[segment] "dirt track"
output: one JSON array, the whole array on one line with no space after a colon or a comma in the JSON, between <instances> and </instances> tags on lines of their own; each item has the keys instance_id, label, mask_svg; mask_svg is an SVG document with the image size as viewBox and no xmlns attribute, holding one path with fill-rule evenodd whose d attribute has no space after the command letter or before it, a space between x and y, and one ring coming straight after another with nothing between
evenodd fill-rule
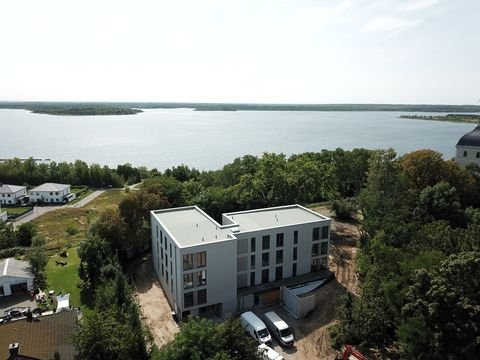
<instances>
[{"instance_id":1,"label":"dirt track","mask_svg":"<svg viewBox=\"0 0 480 360\"><path fill-rule=\"evenodd\" d=\"M160 347L171 341L179 330L178 326L173 320L171 314L171 310L161 287L155 276L152 265L151 254L135 262L131 267L134 271L132 275L134 279L137 291L136 294L141 307L143 318L152 334L155 344Z\"/></svg>"},{"instance_id":2,"label":"dirt track","mask_svg":"<svg viewBox=\"0 0 480 360\"><path fill-rule=\"evenodd\" d=\"M329 331L329 327L333 325L335 321L335 311L338 304L340 296L344 295L347 290L357 295L359 290L358 283L358 279L355 272L355 260L357 249L356 245L359 235L356 225L344 222L333 220L332 223L331 241L329 263L330 270L335 273L335 279L315 292L316 296L316 307L313 313L306 318L299 321L295 324L293 324L296 330L297 343L297 352L287 357L294 359L335 359L337 354L331 346ZM315 208L315 210L327 216L332 216L326 208Z\"/></svg>"}]
</instances>

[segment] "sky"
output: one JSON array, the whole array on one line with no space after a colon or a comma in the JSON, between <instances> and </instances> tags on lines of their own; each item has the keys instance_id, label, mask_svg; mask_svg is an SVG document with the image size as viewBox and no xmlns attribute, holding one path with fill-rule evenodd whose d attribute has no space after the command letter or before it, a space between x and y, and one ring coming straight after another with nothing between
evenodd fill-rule
<instances>
[{"instance_id":1,"label":"sky","mask_svg":"<svg viewBox=\"0 0 480 360\"><path fill-rule=\"evenodd\" d=\"M2 1L0 10L0 101L118 101L280 103L395 103L424 104L480 104L480 0L470 0L192 0L78 1L58 0Z\"/></svg>"}]
</instances>

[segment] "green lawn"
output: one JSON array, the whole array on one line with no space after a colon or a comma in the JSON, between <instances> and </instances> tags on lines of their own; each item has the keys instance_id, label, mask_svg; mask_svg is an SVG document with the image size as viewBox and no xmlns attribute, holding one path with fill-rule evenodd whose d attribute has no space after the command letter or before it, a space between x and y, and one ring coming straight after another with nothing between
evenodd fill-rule
<instances>
[{"instance_id":1,"label":"green lawn","mask_svg":"<svg viewBox=\"0 0 480 360\"><path fill-rule=\"evenodd\" d=\"M31 207L3 207L3 210L7 211L7 212L9 216L20 215L32 209Z\"/></svg>"},{"instance_id":2,"label":"green lawn","mask_svg":"<svg viewBox=\"0 0 480 360\"><path fill-rule=\"evenodd\" d=\"M95 191L87 187L71 187L71 192L76 194L76 198L68 204L74 204L78 202L94 192Z\"/></svg>"},{"instance_id":3,"label":"green lawn","mask_svg":"<svg viewBox=\"0 0 480 360\"><path fill-rule=\"evenodd\" d=\"M80 290L77 286L80 279L78 273L80 263L80 259L77 252L77 248L70 248L68 251L68 257L64 258L56 255L51 257L46 267L46 271L48 287L48 290L54 290L56 295L61 291L63 294L70 293L70 305L77 307L80 306L84 307L86 305L81 303ZM68 263L64 266L56 265L55 261L63 261Z\"/></svg>"}]
</instances>

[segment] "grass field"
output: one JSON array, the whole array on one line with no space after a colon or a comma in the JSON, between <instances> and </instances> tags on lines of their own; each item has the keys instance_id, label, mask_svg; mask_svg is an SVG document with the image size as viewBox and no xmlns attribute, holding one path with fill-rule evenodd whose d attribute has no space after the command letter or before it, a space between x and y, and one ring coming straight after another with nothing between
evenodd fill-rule
<instances>
[{"instance_id":1,"label":"grass field","mask_svg":"<svg viewBox=\"0 0 480 360\"><path fill-rule=\"evenodd\" d=\"M8 215L11 216L17 215L18 216L32 209L31 207L4 207L3 210L7 211Z\"/></svg>"},{"instance_id":2,"label":"grass field","mask_svg":"<svg viewBox=\"0 0 480 360\"><path fill-rule=\"evenodd\" d=\"M46 246L47 252L51 255L63 248L66 244L73 245L85 238L86 232L90 224L97 219L101 211L109 207L117 206L125 195L125 192L121 190L109 190L104 193L85 206L80 208L61 208L57 210L49 212L32 221L37 227L39 233L46 238Z\"/></svg>"},{"instance_id":3,"label":"grass field","mask_svg":"<svg viewBox=\"0 0 480 360\"><path fill-rule=\"evenodd\" d=\"M71 190L71 192L76 194L76 198L68 204L74 204L80 201L81 200L94 192L92 189L83 187L72 187Z\"/></svg>"},{"instance_id":4,"label":"grass field","mask_svg":"<svg viewBox=\"0 0 480 360\"><path fill-rule=\"evenodd\" d=\"M68 251L68 257L54 256L50 258L46 268L47 281L48 285L48 290L54 290L57 295L60 291L64 294L70 293L70 305L77 307L85 305L81 303L80 290L77 286L80 279L78 275L78 271L80 263L80 258L78 257L77 248L70 248ZM67 262L67 265L63 266L56 265L55 261L62 261Z\"/></svg>"}]
</instances>

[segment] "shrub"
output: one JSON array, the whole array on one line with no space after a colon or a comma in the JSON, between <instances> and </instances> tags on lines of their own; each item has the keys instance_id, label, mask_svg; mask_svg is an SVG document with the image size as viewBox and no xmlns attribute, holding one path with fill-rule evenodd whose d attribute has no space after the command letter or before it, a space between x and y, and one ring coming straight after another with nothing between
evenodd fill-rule
<instances>
[{"instance_id":1,"label":"shrub","mask_svg":"<svg viewBox=\"0 0 480 360\"><path fill-rule=\"evenodd\" d=\"M343 220L349 220L353 219L358 209L354 198L343 198L341 199L332 200L329 205L329 209L333 211L338 219Z\"/></svg>"}]
</instances>

